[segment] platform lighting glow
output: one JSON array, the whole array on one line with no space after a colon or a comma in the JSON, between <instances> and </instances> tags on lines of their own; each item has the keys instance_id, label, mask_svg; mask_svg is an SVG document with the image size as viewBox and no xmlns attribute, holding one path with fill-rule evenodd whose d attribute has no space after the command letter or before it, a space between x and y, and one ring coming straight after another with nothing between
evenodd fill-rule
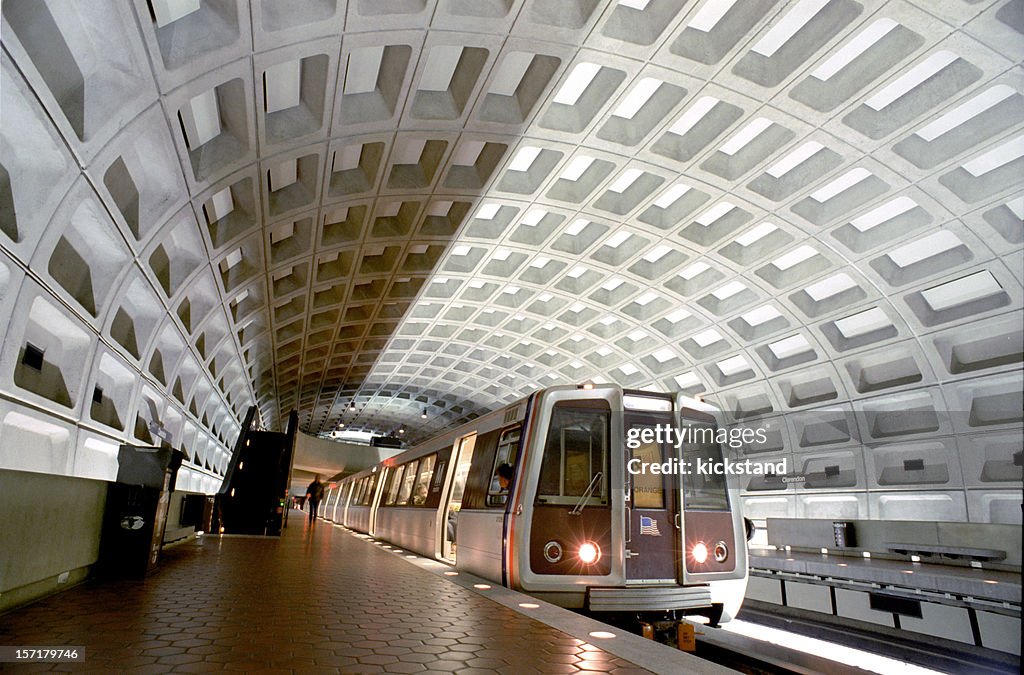
<instances>
[{"instance_id":1,"label":"platform lighting glow","mask_svg":"<svg viewBox=\"0 0 1024 675\"><path fill-rule=\"evenodd\" d=\"M593 631L588 634L591 637L599 639L609 639L617 637L616 634L608 631Z\"/></svg>"},{"instance_id":2,"label":"platform lighting glow","mask_svg":"<svg viewBox=\"0 0 1024 675\"><path fill-rule=\"evenodd\" d=\"M723 625L722 630L779 645L801 652L822 656L833 661L877 673L907 675L928 675L939 672L890 658L837 644L735 619Z\"/></svg>"},{"instance_id":3,"label":"platform lighting glow","mask_svg":"<svg viewBox=\"0 0 1024 675\"><path fill-rule=\"evenodd\" d=\"M445 570L444 575L449 576L458 576L459 574L458 572L454 571L446 571Z\"/></svg>"},{"instance_id":4,"label":"platform lighting glow","mask_svg":"<svg viewBox=\"0 0 1024 675\"><path fill-rule=\"evenodd\" d=\"M481 584L483 583L479 584L474 584L473 587L480 590L486 590L491 589L491 586L487 584Z\"/></svg>"},{"instance_id":5,"label":"platform lighting glow","mask_svg":"<svg viewBox=\"0 0 1024 675\"><path fill-rule=\"evenodd\" d=\"M706 545L702 542L698 542L691 550L691 556L697 563L702 564L706 562L708 555L708 550Z\"/></svg>"},{"instance_id":6,"label":"platform lighting glow","mask_svg":"<svg viewBox=\"0 0 1024 675\"><path fill-rule=\"evenodd\" d=\"M519 605L517 606L527 609L535 609L539 608L539 604L526 602L524 603L519 603Z\"/></svg>"}]
</instances>

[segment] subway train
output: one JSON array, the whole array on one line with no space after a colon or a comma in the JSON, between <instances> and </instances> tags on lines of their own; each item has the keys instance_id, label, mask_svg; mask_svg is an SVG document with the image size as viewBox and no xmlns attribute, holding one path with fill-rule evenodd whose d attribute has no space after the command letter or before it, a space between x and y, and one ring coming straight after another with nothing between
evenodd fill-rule
<instances>
[{"instance_id":1,"label":"subway train","mask_svg":"<svg viewBox=\"0 0 1024 675\"><path fill-rule=\"evenodd\" d=\"M346 527L564 607L647 618L704 615L714 624L737 615L747 583L747 536L737 491L722 474L663 474L648 470L653 463L665 468L721 462L723 453L714 433L690 433L697 442L676 443L682 432L720 431L714 407L683 395L625 390L615 385L587 385L550 387L418 445L337 483L321 504L321 516Z\"/></svg>"}]
</instances>

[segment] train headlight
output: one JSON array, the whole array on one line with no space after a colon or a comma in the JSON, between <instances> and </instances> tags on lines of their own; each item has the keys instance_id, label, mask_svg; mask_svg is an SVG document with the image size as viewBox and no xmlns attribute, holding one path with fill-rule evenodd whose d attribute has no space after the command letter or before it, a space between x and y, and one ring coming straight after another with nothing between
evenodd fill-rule
<instances>
[{"instance_id":1,"label":"train headlight","mask_svg":"<svg viewBox=\"0 0 1024 675\"><path fill-rule=\"evenodd\" d=\"M691 550L691 555L696 562L703 565L707 560L708 556L708 550L706 545L702 542L699 542L693 546Z\"/></svg>"},{"instance_id":2,"label":"train headlight","mask_svg":"<svg viewBox=\"0 0 1024 675\"><path fill-rule=\"evenodd\" d=\"M722 563L726 561L729 555L729 549L724 541L720 541L716 543L713 554L715 561L719 563Z\"/></svg>"},{"instance_id":3,"label":"train headlight","mask_svg":"<svg viewBox=\"0 0 1024 675\"><path fill-rule=\"evenodd\" d=\"M599 547L595 544L591 542L585 542L580 547L578 551L578 556L581 562L588 565L596 563L601 558L601 552Z\"/></svg>"},{"instance_id":4,"label":"train headlight","mask_svg":"<svg viewBox=\"0 0 1024 675\"><path fill-rule=\"evenodd\" d=\"M550 563L557 563L562 559L563 553L563 548L559 542L553 540L546 543L543 549L543 555L546 561Z\"/></svg>"}]
</instances>

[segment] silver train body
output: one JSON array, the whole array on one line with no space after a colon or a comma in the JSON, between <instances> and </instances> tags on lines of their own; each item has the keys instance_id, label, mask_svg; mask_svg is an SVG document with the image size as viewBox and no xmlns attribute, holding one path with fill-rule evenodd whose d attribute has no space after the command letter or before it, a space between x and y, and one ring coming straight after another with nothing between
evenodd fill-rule
<instances>
[{"instance_id":1,"label":"silver train body","mask_svg":"<svg viewBox=\"0 0 1024 675\"><path fill-rule=\"evenodd\" d=\"M717 430L716 409L686 396L624 390L613 385L551 387L407 450L375 466L337 482L321 505L320 515L339 524L561 606L599 612L703 614L729 621L740 608L747 581L747 550L738 492L722 475L668 475L633 471L654 464L696 467L697 461L721 460L722 448L716 443L683 443L642 433L644 429ZM514 468L511 484L504 488L497 472L502 463Z\"/></svg>"}]
</instances>

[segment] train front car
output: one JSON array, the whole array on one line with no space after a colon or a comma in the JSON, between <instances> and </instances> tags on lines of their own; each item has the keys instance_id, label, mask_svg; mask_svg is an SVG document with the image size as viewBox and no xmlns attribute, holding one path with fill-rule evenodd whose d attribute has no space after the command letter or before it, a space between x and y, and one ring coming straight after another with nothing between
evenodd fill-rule
<instances>
[{"instance_id":1,"label":"train front car","mask_svg":"<svg viewBox=\"0 0 1024 675\"><path fill-rule=\"evenodd\" d=\"M657 620L687 615L705 615L713 622L734 616L742 599L748 569L742 516L737 512L738 496L731 493L721 471L721 447L704 436L685 432L698 428L716 429L714 408L685 397L649 392L625 391L616 386L587 386L572 388L556 387L536 394L533 404L509 515L507 571L509 585L561 605L597 613ZM711 464L711 473L696 475L698 460L705 469Z\"/></svg>"}]
</instances>

